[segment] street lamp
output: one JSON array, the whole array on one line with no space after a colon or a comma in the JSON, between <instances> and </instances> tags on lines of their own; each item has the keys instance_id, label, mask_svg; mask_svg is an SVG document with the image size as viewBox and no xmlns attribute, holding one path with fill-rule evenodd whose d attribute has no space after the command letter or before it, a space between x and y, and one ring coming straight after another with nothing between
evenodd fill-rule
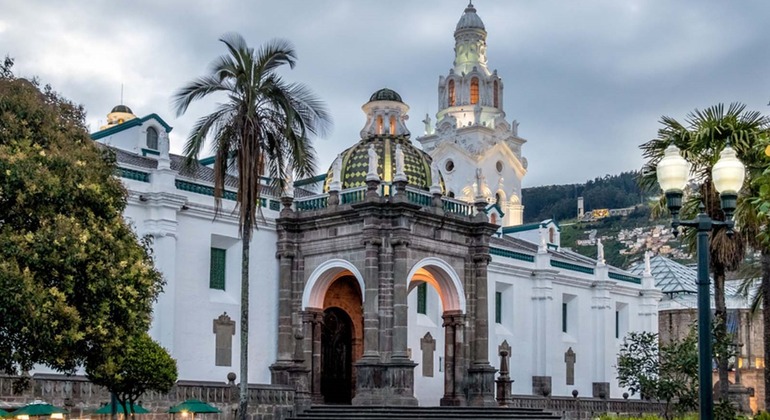
<instances>
[{"instance_id":1,"label":"street lamp","mask_svg":"<svg viewBox=\"0 0 770 420\"><path fill-rule=\"evenodd\" d=\"M720 154L720 158L712 169L712 180L716 189L720 194L722 209L725 215L725 222L711 220L701 204L700 213L692 220L679 220L679 211L682 206L683 189L689 177L689 163L682 157L678 148L672 145L667 148L656 169L659 184L665 193L668 207L672 215L672 227L676 236L678 226L694 227L697 229L698 287L698 297L697 301L698 315L699 379L699 397L700 419L705 420L713 420L712 367L711 357L712 347L710 330L711 318L709 265L708 234L711 230L725 227L731 231L734 225L732 218L736 205L738 192L742 186L745 176L745 167L737 158L734 150L728 144Z\"/></svg>"}]
</instances>

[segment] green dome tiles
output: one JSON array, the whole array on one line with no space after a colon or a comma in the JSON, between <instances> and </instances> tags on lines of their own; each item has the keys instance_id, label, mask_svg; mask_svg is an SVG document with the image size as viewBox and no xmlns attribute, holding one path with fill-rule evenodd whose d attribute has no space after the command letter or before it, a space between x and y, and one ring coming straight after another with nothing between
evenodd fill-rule
<instances>
[{"instance_id":1,"label":"green dome tiles","mask_svg":"<svg viewBox=\"0 0 770 420\"><path fill-rule=\"evenodd\" d=\"M368 172L368 152L370 145L374 145L375 150L379 158L378 167L378 174L383 182L392 183L396 173L396 145L400 144L404 155L404 171L407 177L408 185L425 190L429 189L432 184L430 164L432 159L428 154L414 147L407 136L377 135L362 140L355 145L341 153L342 159L341 174L342 190L366 186L366 176ZM332 168L329 168L323 191L328 192L332 177ZM443 180L439 181L443 191Z\"/></svg>"},{"instance_id":2,"label":"green dome tiles","mask_svg":"<svg viewBox=\"0 0 770 420\"><path fill-rule=\"evenodd\" d=\"M403 103L401 96L396 92L392 90L387 88L383 88L375 92L370 98L369 102L376 101L392 101L399 102Z\"/></svg>"}]
</instances>

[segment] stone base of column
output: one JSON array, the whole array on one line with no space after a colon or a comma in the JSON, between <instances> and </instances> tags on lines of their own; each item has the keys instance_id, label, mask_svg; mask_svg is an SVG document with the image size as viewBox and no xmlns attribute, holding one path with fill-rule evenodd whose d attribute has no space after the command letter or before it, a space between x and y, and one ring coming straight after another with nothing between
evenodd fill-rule
<instances>
[{"instance_id":1,"label":"stone base of column","mask_svg":"<svg viewBox=\"0 0 770 420\"><path fill-rule=\"evenodd\" d=\"M352 401L352 405L369 406L418 406L418 401L414 395L414 368L418 365L408 359L387 362L371 361L364 359L356 363L357 378L355 396Z\"/></svg>"},{"instance_id":2,"label":"stone base of column","mask_svg":"<svg viewBox=\"0 0 770 420\"><path fill-rule=\"evenodd\" d=\"M477 365L468 369L468 406L482 406L489 407L498 406L495 397L495 380L494 376L497 370L489 364L485 365Z\"/></svg>"},{"instance_id":3,"label":"stone base of column","mask_svg":"<svg viewBox=\"0 0 770 420\"><path fill-rule=\"evenodd\" d=\"M541 396L546 397L551 395L552 389L552 382L550 376L532 376L532 394L536 396Z\"/></svg>"},{"instance_id":4,"label":"stone base of column","mask_svg":"<svg viewBox=\"0 0 770 420\"><path fill-rule=\"evenodd\" d=\"M504 407L508 407L512 402L512 381L508 375L500 375L496 381L496 399L499 406Z\"/></svg>"},{"instance_id":5,"label":"stone base of column","mask_svg":"<svg viewBox=\"0 0 770 420\"><path fill-rule=\"evenodd\" d=\"M310 369L301 364L290 362L280 362L280 361L270 366L272 384L287 385L292 386L295 391L295 409L298 414L310 408L313 403L309 384L310 382Z\"/></svg>"},{"instance_id":6,"label":"stone base of column","mask_svg":"<svg viewBox=\"0 0 770 420\"><path fill-rule=\"evenodd\" d=\"M605 399L609 398L610 394L610 384L607 382L592 382L592 396L595 398Z\"/></svg>"},{"instance_id":7,"label":"stone base of column","mask_svg":"<svg viewBox=\"0 0 770 420\"><path fill-rule=\"evenodd\" d=\"M440 400L440 406L465 406L466 404L465 398L462 396L448 396L444 395Z\"/></svg>"}]
</instances>

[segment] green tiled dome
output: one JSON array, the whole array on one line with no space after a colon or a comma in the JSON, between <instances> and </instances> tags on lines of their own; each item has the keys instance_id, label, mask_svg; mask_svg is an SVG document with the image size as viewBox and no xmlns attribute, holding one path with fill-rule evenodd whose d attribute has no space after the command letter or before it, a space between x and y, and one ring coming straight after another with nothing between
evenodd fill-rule
<instances>
[{"instance_id":1,"label":"green tiled dome","mask_svg":"<svg viewBox=\"0 0 770 420\"><path fill-rule=\"evenodd\" d=\"M378 172L382 181L389 183L393 181L396 171L396 159L395 155L396 145L400 143L404 156L404 171L408 180L408 185L425 190L429 189L432 184L430 164L432 159L428 154L414 147L408 136L376 135L363 140L341 153L342 159L341 173L342 189L361 187L366 185L365 181L368 170L369 159L368 154L369 147L373 144L379 157ZM332 177L332 167L328 171L323 191L328 192ZM443 191L443 180L439 181Z\"/></svg>"},{"instance_id":2,"label":"green tiled dome","mask_svg":"<svg viewBox=\"0 0 770 420\"><path fill-rule=\"evenodd\" d=\"M399 102L403 103L401 96L396 92L392 90L387 88L383 88L375 92L370 98L369 102L376 101L392 101Z\"/></svg>"}]
</instances>

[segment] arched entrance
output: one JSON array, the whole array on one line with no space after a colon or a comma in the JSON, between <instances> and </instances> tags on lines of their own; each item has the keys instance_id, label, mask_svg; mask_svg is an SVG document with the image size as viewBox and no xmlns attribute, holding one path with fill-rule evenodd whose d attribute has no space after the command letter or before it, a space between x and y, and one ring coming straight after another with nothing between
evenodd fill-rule
<instances>
[{"instance_id":1,"label":"arched entrance","mask_svg":"<svg viewBox=\"0 0 770 420\"><path fill-rule=\"evenodd\" d=\"M311 398L314 403L337 404L350 404L355 395L356 377L355 362L363 355L363 298L359 271L348 262L343 260L330 260L311 275L303 297L304 308L305 338L308 343L305 360L309 360L311 369Z\"/></svg>"},{"instance_id":2,"label":"arched entrance","mask_svg":"<svg viewBox=\"0 0 770 420\"><path fill-rule=\"evenodd\" d=\"M418 291L418 312L432 309L441 311L436 317L441 319L436 323L444 329L443 369L444 375L444 394L440 401L441 405L457 406L466 404L464 386L468 364L467 356L469 352L468 343L465 336L466 308L466 301L465 292L461 281L453 267L445 261L434 257L429 257L420 261L412 267L407 278L410 292ZM436 308L426 308L424 303L421 303L418 288L428 286L437 292L441 304Z\"/></svg>"},{"instance_id":3,"label":"arched entrance","mask_svg":"<svg viewBox=\"0 0 770 420\"><path fill-rule=\"evenodd\" d=\"M336 307L331 307L324 310L321 344L321 390L325 404L350 404L352 397L352 358L352 347L353 329L352 320L344 310Z\"/></svg>"}]
</instances>

